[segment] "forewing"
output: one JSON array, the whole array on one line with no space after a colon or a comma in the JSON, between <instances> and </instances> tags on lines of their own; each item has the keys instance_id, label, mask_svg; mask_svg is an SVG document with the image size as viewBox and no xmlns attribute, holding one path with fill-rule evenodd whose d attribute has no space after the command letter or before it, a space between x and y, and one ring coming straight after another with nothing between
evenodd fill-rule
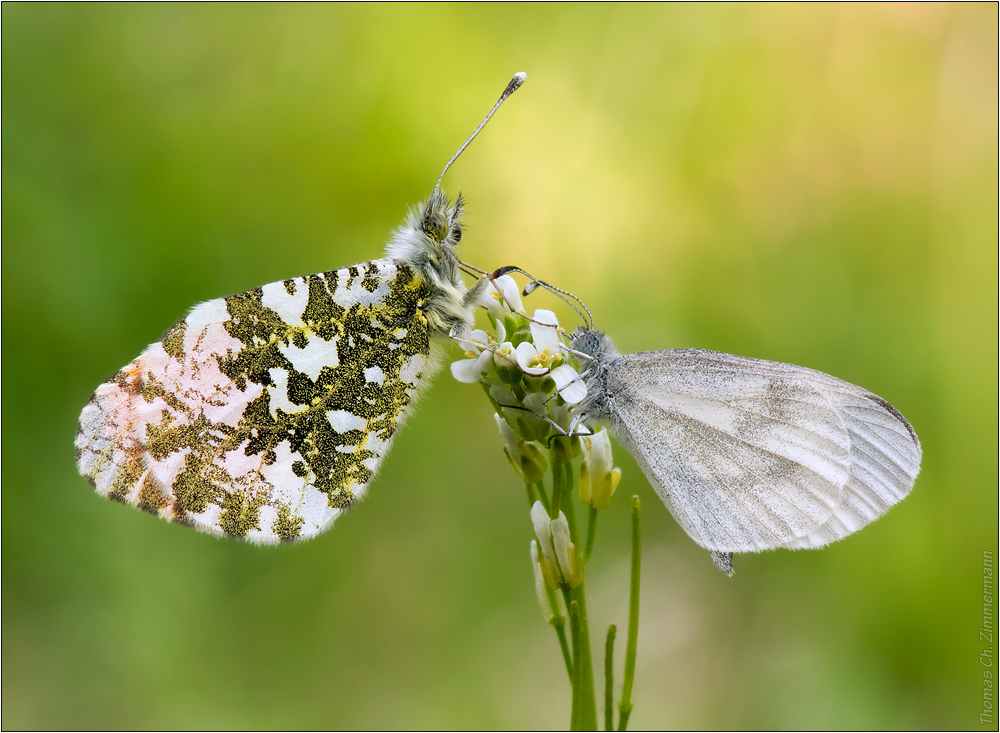
<instances>
[{"instance_id":1,"label":"forewing","mask_svg":"<svg viewBox=\"0 0 1000 733\"><path fill-rule=\"evenodd\" d=\"M903 417L883 400L855 386L806 368L692 349L631 354L614 361L607 384L612 428L641 464L646 475L683 528L699 545L717 552L748 552L780 547L818 547L849 534L880 515L909 492L919 468L920 450L915 434Z\"/></svg>"},{"instance_id":2,"label":"forewing","mask_svg":"<svg viewBox=\"0 0 1000 733\"><path fill-rule=\"evenodd\" d=\"M429 333L422 311L428 287L398 260L387 258L332 272L280 282L200 305L136 359L99 387L82 412L76 442L78 468L103 495L207 532L267 543L312 537L325 529L365 491L407 410L421 379L428 379Z\"/></svg>"}]
</instances>

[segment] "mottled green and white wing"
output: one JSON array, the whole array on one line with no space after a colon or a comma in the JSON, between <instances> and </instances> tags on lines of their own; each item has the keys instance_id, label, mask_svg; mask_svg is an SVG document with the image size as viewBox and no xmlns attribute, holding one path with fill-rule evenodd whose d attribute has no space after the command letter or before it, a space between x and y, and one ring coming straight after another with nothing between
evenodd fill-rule
<instances>
[{"instance_id":1,"label":"mottled green and white wing","mask_svg":"<svg viewBox=\"0 0 1000 733\"><path fill-rule=\"evenodd\" d=\"M94 484L99 494L206 532L268 543L311 537L323 531L365 491L429 368L430 335L424 309L430 291L427 283L399 259L386 258L335 271L275 283L199 305L142 354L99 387L82 412L75 444L79 471Z\"/></svg>"}]
</instances>

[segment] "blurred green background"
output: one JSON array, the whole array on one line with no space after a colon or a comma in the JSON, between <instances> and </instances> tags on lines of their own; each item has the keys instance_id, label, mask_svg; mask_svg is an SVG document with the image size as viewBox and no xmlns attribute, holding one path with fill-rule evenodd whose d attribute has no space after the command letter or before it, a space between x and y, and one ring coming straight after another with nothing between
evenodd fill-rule
<instances>
[{"instance_id":1,"label":"blurred green background","mask_svg":"<svg viewBox=\"0 0 1000 733\"><path fill-rule=\"evenodd\" d=\"M639 493L645 508L644 596L632 728L978 728L982 701L982 553L997 550L997 5L364 6L274 5L4 5L2 9L3 419L2 567L4 728L547 728L569 724L569 689L554 636L536 606L528 554L531 531L523 489L507 466L486 399L443 374L404 428L366 500L319 540L268 550L207 537L98 498L73 467L76 416L94 389L199 301L380 256L388 233L431 188L441 168L518 69L530 78L444 180L469 198L463 257L485 269L515 263L582 296L622 351L694 346L810 366L864 386L891 401L915 426L926 452L913 495L865 531L824 550L737 557L735 578L725 578L677 526L624 449L615 454L626 475L613 506L603 515L588 581L594 637L626 618L627 495Z\"/></svg>"}]
</instances>

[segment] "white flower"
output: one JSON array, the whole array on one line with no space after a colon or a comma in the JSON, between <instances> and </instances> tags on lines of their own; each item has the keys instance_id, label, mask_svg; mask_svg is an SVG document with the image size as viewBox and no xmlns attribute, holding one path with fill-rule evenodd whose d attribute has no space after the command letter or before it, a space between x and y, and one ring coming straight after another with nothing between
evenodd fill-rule
<instances>
[{"instance_id":1,"label":"white flower","mask_svg":"<svg viewBox=\"0 0 1000 733\"><path fill-rule=\"evenodd\" d=\"M507 343L506 338L506 329L502 320L498 320L494 323L496 328L495 337L491 341L491 343L498 344L502 344Z\"/></svg>"},{"instance_id":2,"label":"white flower","mask_svg":"<svg viewBox=\"0 0 1000 733\"><path fill-rule=\"evenodd\" d=\"M558 329L558 323L554 313L550 311L540 309L535 311L530 327L532 339L519 344L515 352L518 363L526 374L538 376L549 372L552 368L554 363L564 360Z\"/></svg>"},{"instance_id":3,"label":"white flower","mask_svg":"<svg viewBox=\"0 0 1000 733\"><path fill-rule=\"evenodd\" d=\"M489 350L489 338L485 331L478 329L471 332L467 338L457 340L466 349L465 354L467 358L451 363L451 371L455 379L464 383L475 383L481 380L488 370L492 354Z\"/></svg>"},{"instance_id":4,"label":"white flower","mask_svg":"<svg viewBox=\"0 0 1000 733\"><path fill-rule=\"evenodd\" d=\"M563 360L562 349L559 334L559 326L555 315L551 310L537 309L530 324L530 329L532 336L532 341L536 349L540 354L547 351L553 355L553 359Z\"/></svg>"},{"instance_id":5,"label":"white flower","mask_svg":"<svg viewBox=\"0 0 1000 733\"><path fill-rule=\"evenodd\" d=\"M507 313L511 312L508 302L515 312L523 312L519 289L513 278L507 274L488 283L481 297L480 303L489 311L491 319L495 321L501 321Z\"/></svg>"},{"instance_id":6,"label":"white flower","mask_svg":"<svg viewBox=\"0 0 1000 733\"><path fill-rule=\"evenodd\" d=\"M540 375L546 373L549 369L551 365L551 361L546 362L545 357L539 354L533 343L525 341L519 344L515 351L515 357L523 372L532 375Z\"/></svg>"}]
</instances>

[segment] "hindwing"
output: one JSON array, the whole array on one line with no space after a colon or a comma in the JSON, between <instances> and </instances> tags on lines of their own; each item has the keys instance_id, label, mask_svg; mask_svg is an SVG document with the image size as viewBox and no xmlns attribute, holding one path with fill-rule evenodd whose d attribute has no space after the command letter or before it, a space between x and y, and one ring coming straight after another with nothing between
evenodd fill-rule
<instances>
[{"instance_id":1,"label":"hindwing","mask_svg":"<svg viewBox=\"0 0 1000 733\"><path fill-rule=\"evenodd\" d=\"M628 355L614 359L607 368L607 416L615 433L639 462L650 481L683 528L699 545L716 552L748 552L780 547L797 548L817 547L842 538L881 515L910 491L919 470L921 451L915 433L901 414L876 395L825 374L801 367L695 349L681 349Z\"/></svg>"}]
</instances>

